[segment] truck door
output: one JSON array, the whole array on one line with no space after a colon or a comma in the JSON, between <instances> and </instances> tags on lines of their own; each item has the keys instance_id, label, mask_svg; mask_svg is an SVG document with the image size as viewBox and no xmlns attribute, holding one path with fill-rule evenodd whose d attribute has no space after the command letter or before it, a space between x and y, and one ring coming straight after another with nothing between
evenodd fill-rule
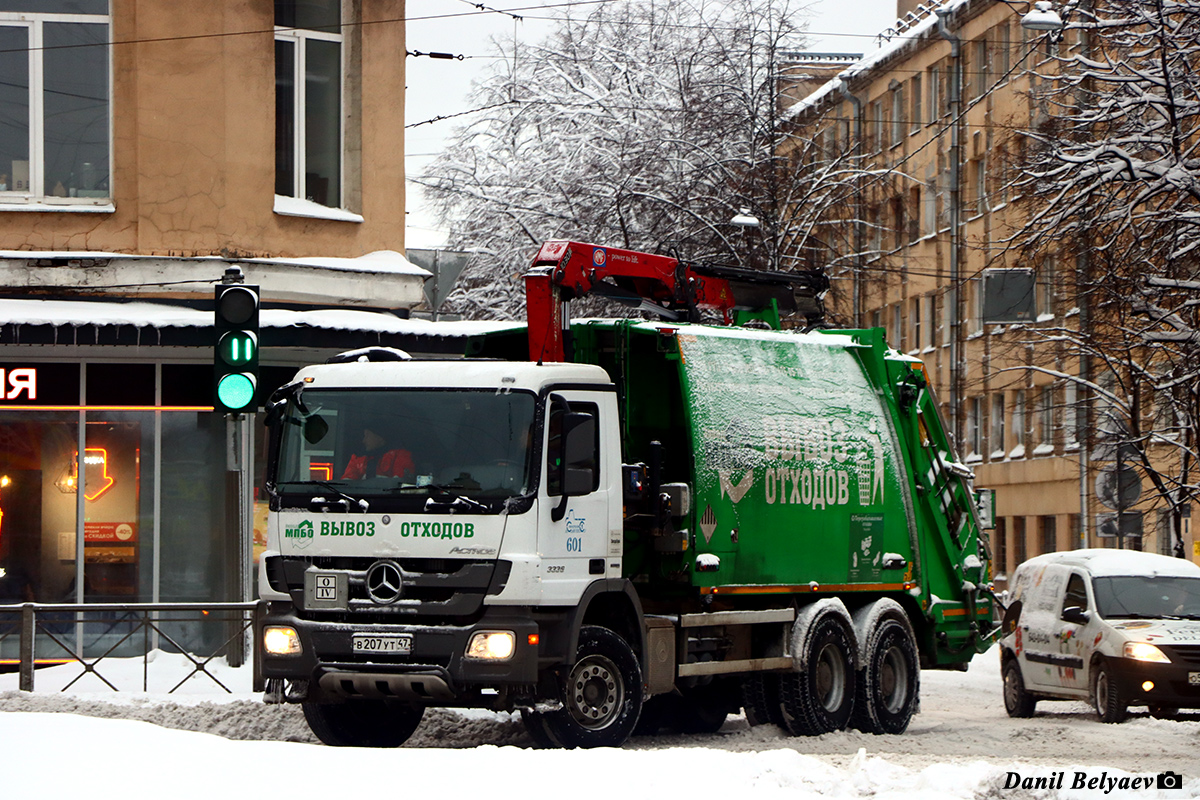
<instances>
[{"instance_id":1,"label":"truck door","mask_svg":"<svg viewBox=\"0 0 1200 800\"><path fill-rule=\"evenodd\" d=\"M545 456L538 526L538 549L542 562L543 601L549 603L574 604L587 585L611 572L620 575L620 498L613 495L620 481L614 482L612 463L619 463L619 448L614 443L615 402L591 392L562 391L552 394L547 405ZM615 558L610 558L610 531L616 535Z\"/></svg>"},{"instance_id":2,"label":"truck door","mask_svg":"<svg viewBox=\"0 0 1200 800\"><path fill-rule=\"evenodd\" d=\"M1089 649L1095 615L1089 600L1087 580L1080 572L1072 571L1067 583L1059 615L1056 635L1059 653L1058 673L1059 683L1063 688L1086 693L1088 687L1085 657Z\"/></svg>"}]
</instances>

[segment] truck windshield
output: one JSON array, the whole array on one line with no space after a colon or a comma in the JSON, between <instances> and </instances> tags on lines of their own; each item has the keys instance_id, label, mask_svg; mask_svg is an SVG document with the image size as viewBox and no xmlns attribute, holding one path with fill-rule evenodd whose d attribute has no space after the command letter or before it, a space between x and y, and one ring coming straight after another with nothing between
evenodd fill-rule
<instances>
[{"instance_id":1,"label":"truck windshield","mask_svg":"<svg viewBox=\"0 0 1200 800\"><path fill-rule=\"evenodd\" d=\"M330 391L304 390L301 402L290 402L281 419L276 482L280 493L311 492L331 488L354 498L402 496L464 498L485 502L528 494L532 487L531 446L536 397L525 392L367 389Z\"/></svg>"},{"instance_id":2,"label":"truck windshield","mask_svg":"<svg viewBox=\"0 0 1200 800\"><path fill-rule=\"evenodd\" d=\"M1162 618L1179 617L1200 619L1200 578L1156 576L1117 576L1094 578L1093 585L1098 612L1102 618Z\"/></svg>"}]
</instances>

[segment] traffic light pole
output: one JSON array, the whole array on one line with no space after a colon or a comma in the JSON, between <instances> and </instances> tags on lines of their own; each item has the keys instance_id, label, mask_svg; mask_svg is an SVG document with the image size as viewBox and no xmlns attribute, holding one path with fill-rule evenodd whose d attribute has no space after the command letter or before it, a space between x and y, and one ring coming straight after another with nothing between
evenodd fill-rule
<instances>
[{"instance_id":1,"label":"traffic light pole","mask_svg":"<svg viewBox=\"0 0 1200 800\"><path fill-rule=\"evenodd\" d=\"M233 266L227 268L214 294L214 411L226 413L226 466L224 486L225 524L231 601L249 601L253 591L253 445L250 426L256 410L259 310L260 298L258 287L245 284L241 269ZM231 622L232 641L227 658L230 666L240 666L245 663L249 642L244 623L236 620Z\"/></svg>"}]
</instances>

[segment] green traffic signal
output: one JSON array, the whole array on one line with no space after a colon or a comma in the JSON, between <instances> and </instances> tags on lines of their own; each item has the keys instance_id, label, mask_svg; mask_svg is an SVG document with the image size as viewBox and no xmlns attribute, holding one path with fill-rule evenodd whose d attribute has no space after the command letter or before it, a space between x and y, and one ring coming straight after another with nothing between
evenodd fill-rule
<instances>
[{"instance_id":1,"label":"green traffic signal","mask_svg":"<svg viewBox=\"0 0 1200 800\"><path fill-rule=\"evenodd\" d=\"M257 340L253 333L245 331L232 331L223 335L218 342L218 354L223 362L232 366L238 366L253 363L256 355L257 345Z\"/></svg>"},{"instance_id":2,"label":"green traffic signal","mask_svg":"<svg viewBox=\"0 0 1200 800\"><path fill-rule=\"evenodd\" d=\"M255 381L252 375L245 373L235 373L223 376L217 386L217 398L221 405L232 411L240 410L253 403L255 392Z\"/></svg>"}]
</instances>

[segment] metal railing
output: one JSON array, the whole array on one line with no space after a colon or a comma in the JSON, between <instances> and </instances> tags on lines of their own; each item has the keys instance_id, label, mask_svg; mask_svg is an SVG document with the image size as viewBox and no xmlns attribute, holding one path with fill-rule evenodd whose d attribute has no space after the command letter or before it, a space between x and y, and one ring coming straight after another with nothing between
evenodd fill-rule
<instances>
[{"instance_id":1,"label":"metal railing","mask_svg":"<svg viewBox=\"0 0 1200 800\"><path fill-rule=\"evenodd\" d=\"M178 603L105 603L61 604L25 603L17 605L0 605L0 647L17 631L19 639L19 690L33 692L37 660L79 664L83 671L59 691L65 691L86 676L93 675L114 691L121 691L97 669L108 658L127 658L129 650L139 651L143 662L142 691L148 691L150 652L164 648L182 654L191 664L191 671L166 693L171 694L201 672L227 693L234 692L207 668L214 659L225 655L230 666L244 665L248 634L255 632L265 611L265 602L250 602ZM180 634L183 625L216 627L219 644L201 645ZM262 683L258 650L251 635L250 644L254 691L261 691ZM53 652L38 655L39 637Z\"/></svg>"}]
</instances>

